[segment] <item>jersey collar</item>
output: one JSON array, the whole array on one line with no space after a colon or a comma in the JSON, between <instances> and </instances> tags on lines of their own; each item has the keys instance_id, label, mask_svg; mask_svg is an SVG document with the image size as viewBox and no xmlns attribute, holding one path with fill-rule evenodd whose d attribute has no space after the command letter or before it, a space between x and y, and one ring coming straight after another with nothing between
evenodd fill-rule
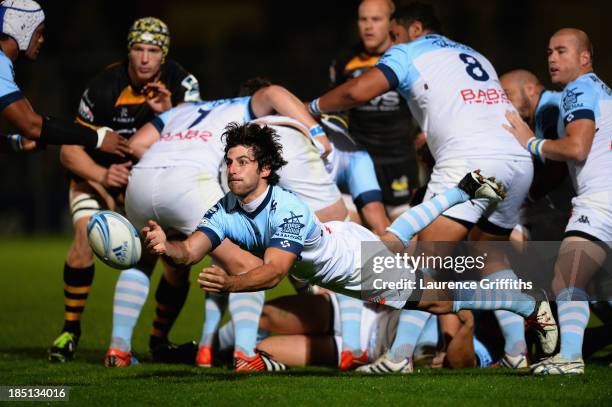
<instances>
[{"instance_id":1,"label":"jersey collar","mask_svg":"<svg viewBox=\"0 0 612 407\"><path fill-rule=\"evenodd\" d=\"M270 201L272 193L274 186L270 185L264 199L256 209L252 212L248 212L243 209L242 208L237 198L235 200L235 204L231 211L238 211L250 218L253 219L267 206Z\"/></svg>"}]
</instances>

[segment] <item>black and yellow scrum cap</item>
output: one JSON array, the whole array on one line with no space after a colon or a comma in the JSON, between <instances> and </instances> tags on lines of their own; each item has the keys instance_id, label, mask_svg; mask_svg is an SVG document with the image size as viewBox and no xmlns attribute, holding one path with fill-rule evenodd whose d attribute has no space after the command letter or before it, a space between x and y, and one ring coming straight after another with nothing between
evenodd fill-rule
<instances>
[{"instance_id":1,"label":"black and yellow scrum cap","mask_svg":"<svg viewBox=\"0 0 612 407\"><path fill-rule=\"evenodd\" d=\"M129 29L127 38L128 52L136 42L137 43L154 45L159 46L162 50L164 59L167 55L169 50L170 40L170 36L168 28L166 24L158 18L150 17L146 17L136 20Z\"/></svg>"}]
</instances>

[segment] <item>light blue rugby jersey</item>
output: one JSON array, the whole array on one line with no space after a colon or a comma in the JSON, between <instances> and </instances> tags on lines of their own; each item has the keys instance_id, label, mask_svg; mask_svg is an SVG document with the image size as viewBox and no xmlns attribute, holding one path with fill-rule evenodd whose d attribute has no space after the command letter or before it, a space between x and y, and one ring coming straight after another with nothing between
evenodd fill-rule
<instances>
[{"instance_id":1,"label":"light blue rugby jersey","mask_svg":"<svg viewBox=\"0 0 612 407\"><path fill-rule=\"evenodd\" d=\"M577 195L588 195L603 192L612 192L612 178L609 173L612 166L612 90L593 73L586 73L565 86L559 104L558 135L563 138L566 134L566 127L573 122L581 119L594 120L596 131L587 159L581 162L572 161L567 162Z\"/></svg>"},{"instance_id":2,"label":"light blue rugby jersey","mask_svg":"<svg viewBox=\"0 0 612 407\"><path fill-rule=\"evenodd\" d=\"M213 244L213 251L226 237L248 251L262 254L267 248L272 247L293 253L299 258L305 245L318 240L322 234L321 226L311 209L296 196L292 193L279 187L270 186L263 201L256 210L250 213L243 210L240 206L235 196L230 192L214 206L206 212L196 230L205 234Z\"/></svg>"},{"instance_id":3,"label":"light blue rugby jersey","mask_svg":"<svg viewBox=\"0 0 612 407\"><path fill-rule=\"evenodd\" d=\"M24 98L20 90L15 81L13 63L0 49L0 111L4 110L8 106L14 102Z\"/></svg>"},{"instance_id":4,"label":"light blue rugby jersey","mask_svg":"<svg viewBox=\"0 0 612 407\"><path fill-rule=\"evenodd\" d=\"M460 158L519 159L523 161L531 161L530 155L502 125L506 123L505 112L514 109L502 88L495 70L486 57L469 47L437 34L423 36L411 42L396 45L388 49L375 65L385 76L391 89L397 90L406 100L413 115L427 136L427 143L436 162Z\"/></svg>"},{"instance_id":5,"label":"light blue rugby jersey","mask_svg":"<svg viewBox=\"0 0 612 407\"><path fill-rule=\"evenodd\" d=\"M542 93L536 107L535 116L535 136L539 138L550 139L558 139L557 124L559 116L559 103L561 99L561 92L545 90Z\"/></svg>"}]
</instances>

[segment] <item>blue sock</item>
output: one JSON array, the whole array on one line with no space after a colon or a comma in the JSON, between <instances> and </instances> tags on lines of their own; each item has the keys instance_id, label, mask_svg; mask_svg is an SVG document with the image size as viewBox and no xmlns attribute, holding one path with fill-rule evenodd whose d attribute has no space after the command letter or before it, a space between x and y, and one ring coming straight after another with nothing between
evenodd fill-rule
<instances>
[{"instance_id":1,"label":"blue sock","mask_svg":"<svg viewBox=\"0 0 612 407\"><path fill-rule=\"evenodd\" d=\"M566 360L572 360L582 358L582 348L585 329L589 319L590 313L588 302L588 295L584 290L574 287L569 287L559 291L556 296L560 329L560 338L561 342L560 353Z\"/></svg>"},{"instance_id":2,"label":"blue sock","mask_svg":"<svg viewBox=\"0 0 612 407\"><path fill-rule=\"evenodd\" d=\"M394 221L386 230L392 233L398 237L403 243L406 248L410 240L414 235L423 229L449 208L457 204L469 200L469 195L457 187L446 190L441 194L435 196L429 200L407 210Z\"/></svg>"},{"instance_id":3,"label":"blue sock","mask_svg":"<svg viewBox=\"0 0 612 407\"><path fill-rule=\"evenodd\" d=\"M201 337L199 344L199 346L212 346L213 344L214 336L218 329L227 305L228 295L224 294L211 293L207 293L205 299L204 306L205 304L205 314Z\"/></svg>"},{"instance_id":4,"label":"blue sock","mask_svg":"<svg viewBox=\"0 0 612 407\"><path fill-rule=\"evenodd\" d=\"M341 294L336 293L336 298L339 304L341 321L342 337L342 351L348 350L358 355L362 353L361 344L361 317L363 302L360 300Z\"/></svg>"},{"instance_id":5,"label":"blue sock","mask_svg":"<svg viewBox=\"0 0 612 407\"><path fill-rule=\"evenodd\" d=\"M512 312L504 310L496 310L495 313L496 316L505 341L504 347L504 351L507 355L516 356L527 353L527 348L525 339L524 318Z\"/></svg>"},{"instance_id":6,"label":"blue sock","mask_svg":"<svg viewBox=\"0 0 612 407\"><path fill-rule=\"evenodd\" d=\"M416 344L427 322L430 318L431 314L427 312L415 310L401 310L400 317L398 323L396 335L393 344L387 353L393 362L399 362L406 358L412 357Z\"/></svg>"},{"instance_id":7,"label":"blue sock","mask_svg":"<svg viewBox=\"0 0 612 407\"><path fill-rule=\"evenodd\" d=\"M149 277L139 269L131 268L121 272L115 288L113 307L113 319L111 348L119 348L122 352L127 352L131 350L131 339L134 328L148 295L150 282Z\"/></svg>"},{"instance_id":8,"label":"blue sock","mask_svg":"<svg viewBox=\"0 0 612 407\"><path fill-rule=\"evenodd\" d=\"M511 356L516 356L527 353L527 349L525 337L524 318L512 312L504 310L496 310L495 313L497 319L505 341L504 348L504 352ZM498 271L486 277L490 280L502 280L507 279L515 281L519 279L511 269L507 269Z\"/></svg>"},{"instance_id":9,"label":"blue sock","mask_svg":"<svg viewBox=\"0 0 612 407\"><path fill-rule=\"evenodd\" d=\"M219 340L219 346L220 350L226 350L234 346L234 328L233 323L229 322L222 326L219 330L218 336Z\"/></svg>"},{"instance_id":10,"label":"blue sock","mask_svg":"<svg viewBox=\"0 0 612 407\"><path fill-rule=\"evenodd\" d=\"M244 353L247 357L255 356L255 350L257 342L257 337L259 321L265 298L265 293L261 291L259 292L231 293L229 297L229 308L235 332L235 351Z\"/></svg>"},{"instance_id":11,"label":"blue sock","mask_svg":"<svg viewBox=\"0 0 612 407\"><path fill-rule=\"evenodd\" d=\"M424 328L419 337L417 343L417 348L424 347L437 347L439 338L438 326L437 319L437 315L431 315L427 321Z\"/></svg>"},{"instance_id":12,"label":"blue sock","mask_svg":"<svg viewBox=\"0 0 612 407\"><path fill-rule=\"evenodd\" d=\"M453 299L453 303L452 308L454 313L462 309L479 310L507 310L519 314L524 317L530 316L533 312L535 308L535 300L531 296L521 292L520 290L509 290L484 288L478 286L474 289L461 289L452 291Z\"/></svg>"}]
</instances>

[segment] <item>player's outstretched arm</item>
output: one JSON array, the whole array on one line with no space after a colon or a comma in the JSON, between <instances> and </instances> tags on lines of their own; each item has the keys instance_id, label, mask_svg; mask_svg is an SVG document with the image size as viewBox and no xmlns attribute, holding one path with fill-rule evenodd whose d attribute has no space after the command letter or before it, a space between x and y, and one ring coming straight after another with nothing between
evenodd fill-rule
<instances>
[{"instance_id":1,"label":"player's outstretched arm","mask_svg":"<svg viewBox=\"0 0 612 407\"><path fill-rule=\"evenodd\" d=\"M388 80L380 69L374 67L362 75L352 79L333 89L311 102L309 106L310 113L317 114L328 112L343 111L365 103L369 101L375 97L387 92L390 88Z\"/></svg>"},{"instance_id":2,"label":"player's outstretched arm","mask_svg":"<svg viewBox=\"0 0 612 407\"><path fill-rule=\"evenodd\" d=\"M124 187L127 185L130 173L131 161L119 164L112 164L108 169L96 163L89 155L82 146L72 145L67 145L61 147L60 154L60 161L65 168L83 179L100 183L106 188L119 187Z\"/></svg>"},{"instance_id":3,"label":"player's outstretched arm","mask_svg":"<svg viewBox=\"0 0 612 407\"><path fill-rule=\"evenodd\" d=\"M184 241L168 241L165 232L155 221L149 220L149 226L143 228L142 233L144 236L145 244L150 253L157 255L164 255L171 258L177 264L191 265L200 261L204 256L210 252L212 245L209 239L204 233L197 231L193 233Z\"/></svg>"},{"instance_id":4,"label":"player's outstretched arm","mask_svg":"<svg viewBox=\"0 0 612 407\"><path fill-rule=\"evenodd\" d=\"M251 106L254 114L258 117L275 113L295 119L305 125L310 131L311 136L323 147L322 155L325 156L331 152L332 146L322 128L309 112L305 105L294 95L285 88L277 85L272 85L256 91L251 100Z\"/></svg>"},{"instance_id":5,"label":"player's outstretched arm","mask_svg":"<svg viewBox=\"0 0 612 407\"><path fill-rule=\"evenodd\" d=\"M105 127L96 130L73 123L50 117L42 117L34 111L27 99L23 98L12 103L2 110L1 115L26 138L39 141L44 144L57 145L79 145L123 156L130 151L127 140L111 130Z\"/></svg>"},{"instance_id":6,"label":"player's outstretched arm","mask_svg":"<svg viewBox=\"0 0 612 407\"><path fill-rule=\"evenodd\" d=\"M264 264L253 269L246 273L238 275L229 275L222 269L214 265L203 269L198 278L198 282L201 288L209 292L237 292L258 291L275 287L287 275L297 258L295 254L276 248L272 247L267 249L264 255Z\"/></svg>"},{"instance_id":7,"label":"player's outstretched arm","mask_svg":"<svg viewBox=\"0 0 612 407\"><path fill-rule=\"evenodd\" d=\"M129 145L132 150L132 155L137 158L140 159L148 149L149 147L160 139L160 134L156 127L152 123L147 123L142 127L131 137L129 141Z\"/></svg>"}]
</instances>

